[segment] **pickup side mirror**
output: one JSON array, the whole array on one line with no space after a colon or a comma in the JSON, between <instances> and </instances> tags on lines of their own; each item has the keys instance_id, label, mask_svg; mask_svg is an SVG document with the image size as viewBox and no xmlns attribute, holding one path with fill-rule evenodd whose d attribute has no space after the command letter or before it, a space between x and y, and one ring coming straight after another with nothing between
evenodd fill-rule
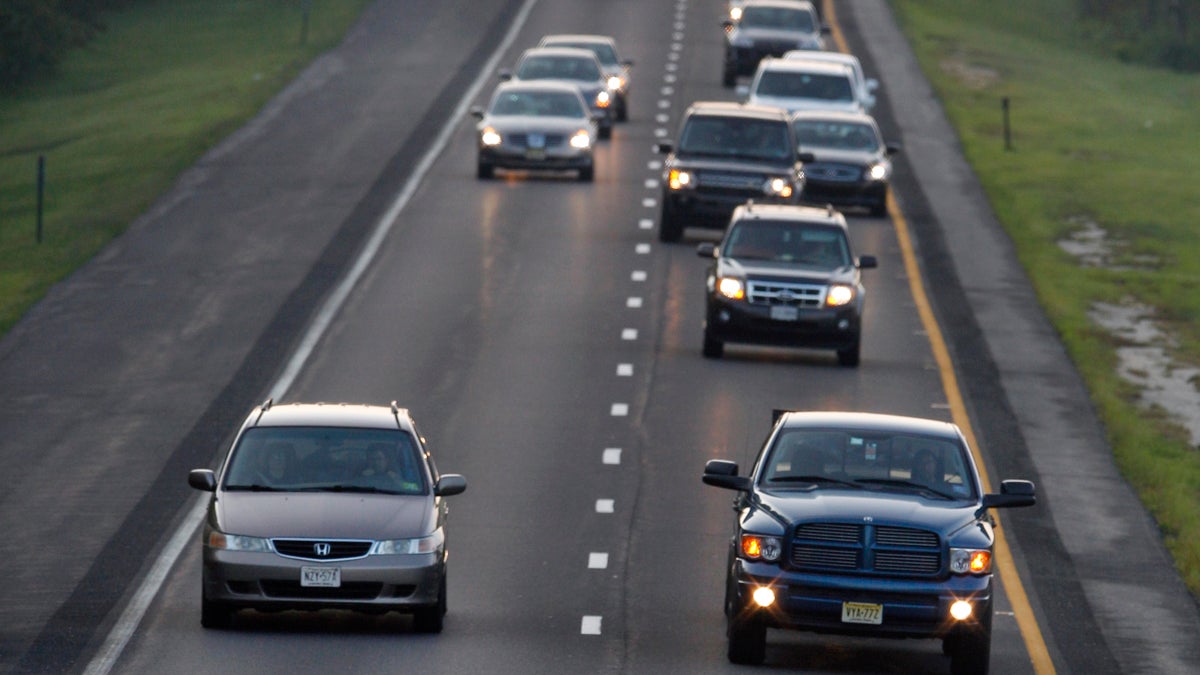
<instances>
[{"instance_id":1,"label":"pickup side mirror","mask_svg":"<svg viewBox=\"0 0 1200 675\"><path fill-rule=\"evenodd\" d=\"M1022 507L1036 504L1035 486L1032 482L1025 480L1006 480L1001 482L1001 493L986 494L983 498L981 511L988 508Z\"/></svg>"},{"instance_id":2,"label":"pickup side mirror","mask_svg":"<svg viewBox=\"0 0 1200 675\"><path fill-rule=\"evenodd\" d=\"M467 486L466 480L462 475L456 474L443 474L439 479L433 493L437 496L449 496L459 494L465 491Z\"/></svg>"},{"instance_id":3,"label":"pickup side mirror","mask_svg":"<svg viewBox=\"0 0 1200 675\"><path fill-rule=\"evenodd\" d=\"M207 469L194 469L189 472L188 477L188 484L193 488L208 492L214 492L216 488L216 481L214 471Z\"/></svg>"},{"instance_id":4,"label":"pickup side mirror","mask_svg":"<svg viewBox=\"0 0 1200 675\"><path fill-rule=\"evenodd\" d=\"M750 478L738 476L738 465L734 462L726 460L709 460L706 464L702 480L706 484L718 487L743 491L749 491L751 487Z\"/></svg>"},{"instance_id":5,"label":"pickup side mirror","mask_svg":"<svg viewBox=\"0 0 1200 675\"><path fill-rule=\"evenodd\" d=\"M703 242L698 244L696 249L698 257L709 259L717 257L716 252L716 245L712 242Z\"/></svg>"}]
</instances>

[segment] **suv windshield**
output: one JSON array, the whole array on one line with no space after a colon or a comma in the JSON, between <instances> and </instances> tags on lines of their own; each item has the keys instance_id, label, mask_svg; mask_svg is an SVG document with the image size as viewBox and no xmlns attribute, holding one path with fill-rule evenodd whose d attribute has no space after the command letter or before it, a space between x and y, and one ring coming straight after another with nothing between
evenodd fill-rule
<instances>
[{"instance_id":1,"label":"suv windshield","mask_svg":"<svg viewBox=\"0 0 1200 675\"><path fill-rule=\"evenodd\" d=\"M791 263L831 270L852 264L848 243L841 229L800 222L747 220L736 223L731 227L722 251L722 256L751 260L762 260Z\"/></svg>"},{"instance_id":2,"label":"suv windshield","mask_svg":"<svg viewBox=\"0 0 1200 675\"><path fill-rule=\"evenodd\" d=\"M753 6L744 8L739 24L746 27L765 28L806 32L814 32L814 24L812 15L806 11L788 8Z\"/></svg>"},{"instance_id":3,"label":"suv windshield","mask_svg":"<svg viewBox=\"0 0 1200 675\"><path fill-rule=\"evenodd\" d=\"M800 119L793 124L799 146L875 152L880 148L881 143L875 130L870 126L863 123Z\"/></svg>"},{"instance_id":4,"label":"suv windshield","mask_svg":"<svg viewBox=\"0 0 1200 675\"><path fill-rule=\"evenodd\" d=\"M911 492L937 499L963 500L976 498L977 492L964 455L965 449L956 443L942 438L810 429L783 430L775 439L762 467L761 484L765 487L835 488L848 483L858 487Z\"/></svg>"},{"instance_id":5,"label":"suv windshield","mask_svg":"<svg viewBox=\"0 0 1200 675\"><path fill-rule=\"evenodd\" d=\"M855 99L852 85L848 77L842 76L778 70L764 70L761 74L754 93L758 96L813 99L822 101L851 102Z\"/></svg>"},{"instance_id":6,"label":"suv windshield","mask_svg":"<svg viewBox=\"0 0 1200 675\"><path fill-rule=\"evenodd\" d=\"M678 150L679 154L737 158L776 162L788 161L793 155L786 122L738 117L725 117L698 115L689 119L681 135Z\"/></svg>"},{"instance_id":7,"label":"suv windshield","mask_svg":"<svg viewBox=\"0 0 1200 675\"><path fill-rule=\"evenodd\" d=\"M382 492L392 494L426 494L426 489L415 442L407 432L396 430L330 427L259 427L246 430L233 451L224 484L225 490Z\"/></svg>"}]
</instances>

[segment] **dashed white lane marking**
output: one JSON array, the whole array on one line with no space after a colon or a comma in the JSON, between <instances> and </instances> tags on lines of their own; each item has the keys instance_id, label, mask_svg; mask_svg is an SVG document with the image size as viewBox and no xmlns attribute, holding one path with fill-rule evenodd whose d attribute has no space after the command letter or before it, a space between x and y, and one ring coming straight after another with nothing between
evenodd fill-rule
<instances>
[{"instance_id":1,"label":"dashed white lane marking","mask_svg":"<svg viewBox=\"0 0 1200 675\"><path fill-rule=\"evenodd\" d=\"M601 616L589 616L582 616L581 629L581 634L586 635L600 635L602 618Z\"/></svg>"},{"instance_id":2,"label":"dashed white lane marking","mask_svg":"<svg viewBox=\"0 0 1200 675\"><path fill-rule=\"evenodd\" d=\"M647 280L648 276L647 272L643 270L634 270L631 274L631 280L635 282L643 282Z\"/></svg>"},{"instance_id":3,"label":"dashed white lane marking","mask_svg":"<svg viewBox=\"0 0 1200 675\"><path fill-rule=\"evenodd\" d=\"M639 222L639 228L644 230L648 230L653 228L654 224L653 220L649 219L640 219Z\"/></svg>"},{"instance_id":4,"label":"dashed white lane marking","mask_svg":"<svg viewBox=\"0 0 1200 675\"><path fill-rule=\"evenodd\" d=\"M657 200L653 198L646 198L642 200L642 205L647 208L652 208L657 205Z\"/></svg>"},{"instance_id":5,"label":"dashed white lane marking","mask_svg":"<svg viewBox=\"0 0 1200 675\"><path fill-rule=\"evenodd\" d=\"M674 87L670 86L663 86L660 91L662 96L671 96L674 92Z\"/></svg>"},{"instance_id":6,"label":"dashed white lane marking","mask_svg":"<svg viewBox=\"0 0 1200 675\"><path fill-rule=\"evenodd\" d=\"M635 252L639 255L648 255L651 251L651 245L648 243L640 243L635 246Z\"/></svg>"},{"instance_id":7,"label":"dashed white lane marking","mask_svg":"<svg viewBox=\"0 0 1200 675\"><path fill-rule=\"evenodd\" d=\"M607 514L615 513L615 501L612 499L597 499L595 506L596 513Z\"/></svg>"},{"instance_id":8,"label":"dashed white lane marking","mask_svg":"<svg viewBox=\"0 0 1200 675\"><path fill-rule=\"evenodd\" d=\"M590 552L588 560L588 569L606 569L608 565L608 553L600 552Z\"/></svg>"},{"instance_id":9,"label":"dashed white lane marking","mask_svg":"<svg viewBox=\"0 0 1200 675\"><path fill-rule=\"evenodd\" d=\"M621 460L622 448L606 448L602 454L602 463L606 465L619 465Z\"/></svg>"},{"instance_id":10,"label":"dashed white lane marking","mask_svg":"<svg viewBox=\"0 0 1200 675\"><path fill-rule=\"evenodd\" d=\"M633 341L637 340L638 334L637 329L627 328L622 330L621 336L622 340L627 341Z\"/></svg>"},{"instance_id":11,"label":"dashed white lane marking","mask_svg":"<svg viewBox=\"0 0 1200 675\"><path fill-rule=\"evenodd\" d=\"M668 123L670 119L669 115L664 113L656 114L656 122L660 124L664 124ZM659 164L661 168L661 163L659 163Z\"/></svg>"},{"instance_id":12,"label":"dashed white lane marking","mask_svg":"<svg viewBox=\"0 0 1200 675\"><path fill-rule=\"evenodd\" d=\"M650 160L647 165L648 169L655 171L658 171L662 169L663 164L661 160Z\"/></svg>"},{"instance_id":13,"label":"dashed white lane marking","mask_svg":"<svg viewBox=\"0 0 1200 675\"><path fill-rule=\"evenodd\" d=\"M666 109L671 106L671 102L667 100L659 100L657 104L660 109Z\"/></svg>"},{"instance_id":14,"label":"dashed white lane marking","mask_svg":"<svg viewBox=\"0 0 1200 675\"><path fill-rule=\"evenodd\" d=\"M643 299L640 297L629 297L626 301L626 307L636 309L642 307L643 303Z\"/></svg>"},{"instance_id":15,"label":"dashed white lane marking","mask_svg":"<svg viewBox=\"0 0 1200 675\"><path fill-rule=\"evenodd\" d=\"M666 71L671 72L675 72L678 68L678 64L674 63L670 63L666 64Z\"/></svg>"},{"instance_id":16,"label":"dashed white lane marking","mask_svg":"<svg viewBox=\"0 0 1200 675\"><path fill-rule=\"evenodd\" d=\"M633 364L623 363L618 365L616 371L617 376L622 377L628 377L633 375L634 369Z\"/></svg>"},{"instance_id":17,"label":"dashed white lane marking","mask_svg":"<svg viewBox=\"0 0 1200 675\"><path fill-rule=\"evenodd\" d=\"M618 417L623 417L628 415L629 407L627 403L613 403L610 409L611 416Z\"/></svg>"},{"instance_id":18,"label":"dashed white lane marking","mask_svg":"<svg viewBox=\"0 0 1200 675\"><path fill-rule=\"evenodd\" d=\"M667 129L663 128L657 128L655 131L655 138L662 138L667 137L669 133Z\"/></svg>"},{"instance_id":19,"label":"dashed white lane marking","mask_svg":"<svg viewBox=\"0 0 1200 675\"><path fill-rule=\"evenodd\" d=\"M644 181L644 187L647 189L654 189L658 187L659 183L658 179L651 178Z\"/></svg>"},{"instance_id":20,"label":"dashed white lane marking","mask_svg":"<svg viewBox=\"0 0 1200 675\"><path fill-rule=\"evenodd\" d=\"M677 76L671 73L664 74L664 82L670 84L674 84L677 80Z\"/></svg>"}]
</instances>

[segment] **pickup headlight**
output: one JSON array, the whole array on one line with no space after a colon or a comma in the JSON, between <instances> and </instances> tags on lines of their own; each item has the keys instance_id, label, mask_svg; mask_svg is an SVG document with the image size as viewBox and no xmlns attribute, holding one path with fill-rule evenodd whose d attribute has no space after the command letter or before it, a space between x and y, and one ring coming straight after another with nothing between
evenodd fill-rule
<instances>
[{"instance_id":1,"label":"pickup headlight","mask_svg":"<svg viewBox=\"0 0 1200 675\"><path fill-rule=\"evenodd\" d=\"M794 192L793 185L789 179L781 177L771 177L766 180L763 186L763 192L767 195L786 199L791 197Z\"/></svg>"},{"instance_id":2,"label":"pickup headlight","mask_svg":"<svg viewBox=\"0 0 1200 675\"><path fill-rule=\"evenodd\" d=\"M570 146L577 149L588 149L591 145L591 140L590 133L585 130L578 130L571 138L569 142Z\"/></svg>"},{"instance_id":3,"label":"pickup headlight","mask_svg":"<svg viewBox=\"0 0 1200 675\"><path fill-rule=\"evenodd\" d=\"M782 541L777 537L743 533L741 537L741 557L751 560L761 560L769 562L776 562L780 559L782 552Z\"/></svg>"},{"instance_id":4,"label":"pickup headlight","mask_svg":"<svg viewBox=\"0 0 1200 675\"><path fill-rule=\"evenodd\" d=\"M688 171L677 169L671 169L668 173L668 185L671 190L675 191L685 189L691 189L695 187L694 178L693 174Z\"/></svg>"},{"instance_id":5,"label":"pickup headlight","mask_svg":"<svg viewBox=\"0 0 1200 675\"><path fill-rule=\"evenodd\" d=\"M420 554L437 553L441 551L444 545L444 533L443 529L438 529L435 533L427 537L381 541L377 542L373 553L379 555Z\"/></svg>"},{"instance_id":6,"label":"pickup headlight","mask_svg":"<svg viewBox=\"0 0 1200 675\"><path fill-rule=\"evenodd\" d=\"M745 284L742 279L735 277L720 277L717 281L716 286L716 290L720 295L732 300L742 300L745 296Z\"/></svg>"},{"instance_id":7,"label":"pickup headlight","mask_svg":"<svg viewBox=\"0 0 1200 675\"><path fill-rule=\"evenodd\" d=\"M501 144L502 138L500 134L493 128L489 126L481 131L480 140L481 144L485 146L496 146Z\"/></svg>"},{"instance_id":8,"label":"pickup headlight","mask_svg":"<svg viewBox=\"0 0 1200 675\"><path fill-rule=\"evenodd\" d=\"M826 305L832 307L840 307L849 304L854 298L854 290L852 286L841 284L831 285L826 295Z\"/></svg>"},{"instance_id":9,"label":"pickup headlight","mask_svg":"<svg viewBox=\"0 0 1200 675\"><path fill-rule=\"evenodd\" d=\"M952 548L950 552L950 569L953 574L985 574L991 572L992 554L990 550L982 549L966 549Z\"/></svg>"},{"instance_id":10,"label":"pickup headlight","mask_svg":"<svg viewBox=\"0 0 1200 675\"><path fill-rule=\"evenodd\" d=\"M207 545L212 548L231 551L256 552L268 552L273 551L269 542L266 538L227 534L216 530L211 530L208 535Z\"/></svg>"}]
</instances>

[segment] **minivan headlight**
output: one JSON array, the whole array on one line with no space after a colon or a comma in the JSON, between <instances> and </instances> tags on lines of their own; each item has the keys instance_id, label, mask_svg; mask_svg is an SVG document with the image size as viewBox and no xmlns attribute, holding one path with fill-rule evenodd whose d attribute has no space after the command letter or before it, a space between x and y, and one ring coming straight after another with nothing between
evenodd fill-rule
<instances>
[{"instance_id":1,"label":"minivan headlight","mask_svg":"<svg viewBox=\"0 0 1200 675\"><path fill-rule=\"evenodd\" d=\"M426 537L390 540L385 540L377 542L373 553L379 555L421 554L436 553L440 552L444 545L444 531L440 528L431 535Z\"/></svg>"},{"instance_id":2,"label":"minivan headlight","mask_svg":"<svg viewBox=\"0 0 1200 675\"><path fill-rule=\"evenodd\" d=\"M211 530L208 535L207 544L211 548L230 551L255 552L268 552L272 550L269 540L263 538L229 534L215 530Z\"/></svg>"}]
</instances>

